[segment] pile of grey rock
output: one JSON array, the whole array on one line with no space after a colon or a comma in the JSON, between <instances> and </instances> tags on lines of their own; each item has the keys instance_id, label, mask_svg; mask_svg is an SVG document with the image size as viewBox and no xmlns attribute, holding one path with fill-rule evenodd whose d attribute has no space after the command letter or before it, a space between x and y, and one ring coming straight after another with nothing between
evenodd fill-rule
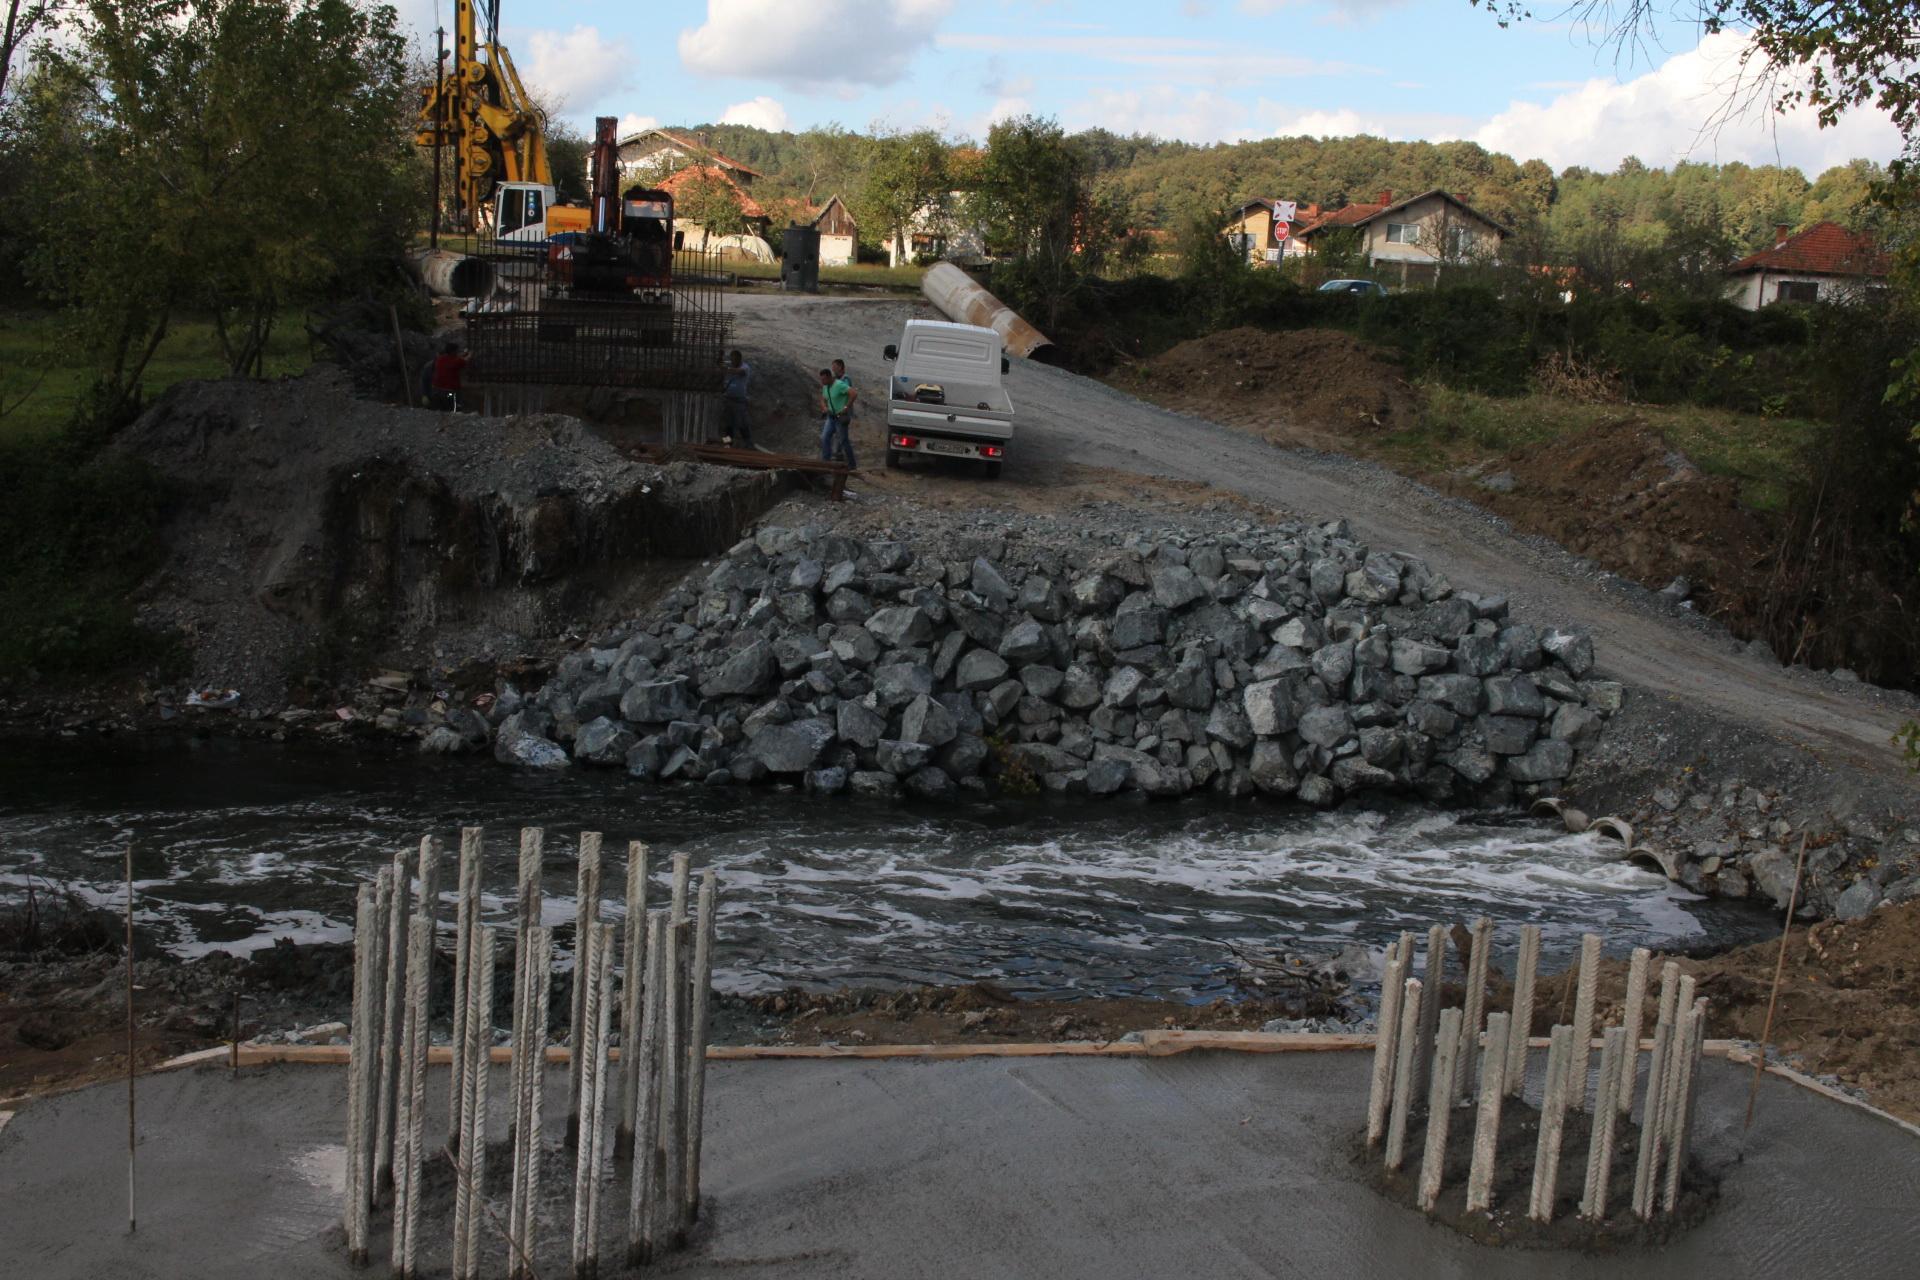
<instances>
[{"instance_id":1,"label":"pile of grey rock","mask_svg":"<svg viewBox=\"0 0 1920 1280\"><path fill-rule=\"evenodd\" d=\"M1354 793L1412 793L1436 802L1502 803L1554 790L1623 700L1619 684L1595 678L1589 637L1510 620L1504 598L1460 593L1416 557L1367 548L1336 523L1243 525L1231 534L1152 538L1115 532L1062 546L1006 543L997 559L930 542L868 541L822 530L764 527L665 597L654 617L569 655L535 695L503 690L485 723L434 750L491 741L498 760L529 768L618 767L641 779L721 783L796 782L816 791L938 798L994 785L1093 794L1261 793L1327 807Z\"/></svg>"}]
</instances>

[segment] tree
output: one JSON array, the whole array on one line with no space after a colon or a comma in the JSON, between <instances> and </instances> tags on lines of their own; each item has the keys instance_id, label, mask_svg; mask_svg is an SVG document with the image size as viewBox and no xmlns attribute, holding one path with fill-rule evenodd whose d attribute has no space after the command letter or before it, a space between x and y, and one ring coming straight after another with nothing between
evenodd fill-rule
<instances>
[{"instance_id":1,"label":"tree","mask_svg":"<svg viewBox=\"0 0 1920 1280\"><path fill-rule=\"evenodd\" d=\"M752 228L742 206L740 194L736 187L712 167L702 167L675 192L675 215L703 228L710 239L745 234Z\"/></svg>"},{"instance_id":2,"label":"tree","mask_svg":"<svg viewBox=\"0 0 1920 1280\"><path fill-rule=\"evenodd\" d=\"M951 183L949 146L935 130L925 129L909 132L880 132L867 143L859 185L852 201L857 222L863 227L879 231L894 243L898 257L905 257L908 234L923 218L931 228L941 226L949 214Z\"/></svg>"},{"instance_id":3,"label":"tree","mask_svg":"<svg viewBox=\"0 0 1920 1280\"><path fill-rule=\"evenodd\" d=\"M257 373L279 309L391 273L421 206L404 83L404 43L391 8L364 9L346 0L89 0L74 12L67 46L46 50L29 94L22 134L32 157L36 211L28 263L39 286L69 307L100 360L99 411L112 418L137 398L141 375L177 313L188 310L211 318L233 374Z\"/></svg>"},{"instance_id":4,"label":"tree","mask_svg":"<svg viewBox=\"0 0 1920 1280\"><path fill-rule=\"evenodd\" d=\"M35 37L52 29L57 23L65 0L6 0L4 23L0 28L0 100L4 97L16 57Z\"/></svg>"},{"instance_id":5,"label":"tree","mask_svg":"<svg viewBox=\"0 0 1920 1280\"><path fill-rule=\"evenodd\" d=\"M546 113L545 137L548 157L557 199L562 202L585 203L590 195L589 186L588 161L591 148L587 139L570 125Z\"/></svg>"}]
</instances>

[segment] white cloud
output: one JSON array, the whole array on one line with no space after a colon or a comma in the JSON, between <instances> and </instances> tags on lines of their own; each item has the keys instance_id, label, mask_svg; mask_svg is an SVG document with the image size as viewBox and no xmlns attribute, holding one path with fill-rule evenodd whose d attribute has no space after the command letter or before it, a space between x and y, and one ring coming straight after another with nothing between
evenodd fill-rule
<instances>
[{"instance_id":1,"label":"white cloud","mask_svg":"<svg viewBox=\"0 0 1920 1280\"><path fill-rule=\"evenodd\" d=\"M725 108L717 123L755 127L776 132L783 131L788 128L789 120L788 112L782 104L769 96L761 95L748 101L733 104Z\"/></svg>"},{"instance_id":2,"label":"white cloud","mask_svg":"<svg viewBox=\"0 0 1920 1280\"><path fill-rule=\"evenodd\" d=\"M634 134L660 127L661 121L656 117L629 112L621 116L618 127L618 137L626 138Z\"/></svg>"},{"instance_id":3,"label":"white cloud","mask_svg":"<svg viewBox=\"0 0 1920 1280\"><path fill-rule=\"evenodd\" d=\"M592 26L577 26L565 33L548 30L533 30L523 41L528 57L521 64L523 80L531 93L544 99L562 101L575 109L586 110L628 86L636 62L626 38L608 39Z\"/></svg>"},{"instance_id":4,"label":"white cloud","mask_svg":"<svg viewBox=\"0 0 1920 1280\"><path fill-rule=\"evenodd\" d=\"M706 22L679 34L678 53L687 69L709 76L770 79L788 88L806 90L890 85L902 79L916 55L933 40L937 27L952 7L952 0L817 0L798 6L789 0L708 0Z\"/></svg>"},{"instance_id":5,"label":"white cloud","mask_svg":"<svg viewBox=\"0 0 1920 1280\"><path fill-rule=\"evenodd\" d=\"M1743 34L1726 32L1706 36L1694 50L1673 56L1652 71L1625 82L1594 78L1544 103L1516 101L1471 134L1474 141L1522 159L1539 157L1558 169L1577 164L1605 170L1631 154L1650 165L1663 167L1682 160L1792 164L1811 174L1854 157L1890 159L1901 149L1898 132L1884 114L1867 107L1848 113L1835 128L1821 130L1813 113L1805 107L1777 115L1764 98L1743 112L1728 111L1742 85L1741 60L1749 45Z\"/></svg>"},{"instance_id":6,"label":"white cloud","mask_svg":"<svg viewBox=\"0 0 1920 1280\"><path fill-rule=\"evenodd\" d=\"M1150 69L1161 80L1208 86L1264 80L1278 77L1380 75L1377 69L1345 63L1250 49L1238 43L1207 39L1088 35L1051 36L956 33L938 36L937 42L941 48L994 53L1056 54L1077 60L1109 62L1126 66Z\"/></svg>"}]
</instances>

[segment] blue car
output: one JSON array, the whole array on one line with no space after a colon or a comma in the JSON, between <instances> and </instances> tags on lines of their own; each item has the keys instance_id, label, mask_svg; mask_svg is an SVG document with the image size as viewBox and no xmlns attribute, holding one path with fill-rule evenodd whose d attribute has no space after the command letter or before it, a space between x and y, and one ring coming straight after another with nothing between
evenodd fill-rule
<instances>
[{"instance_id":1,"label":"blue car","mask_svg":"<svg viewBox=\"0 0 1920 1280\"><path fill-rule=\"evenodd\" d=\"M1325 282L1320 286L1317 292L1349 294L1365 297L1374 297L1385 296L1388 291L1385 286L1373 281L1358 279L1336 279Z\"/></svg>"}]
</instances>

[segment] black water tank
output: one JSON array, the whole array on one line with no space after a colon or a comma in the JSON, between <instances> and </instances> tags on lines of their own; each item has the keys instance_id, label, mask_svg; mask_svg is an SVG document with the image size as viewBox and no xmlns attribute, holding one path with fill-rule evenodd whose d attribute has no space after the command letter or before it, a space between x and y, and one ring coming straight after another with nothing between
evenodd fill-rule
<instances>
[{"instance_id":1,"label":"black water tank","mask_svg":"<svg viewBox=\"0 0 1920 1280\"><path fill-rule=\"evenodd\" d=\"M817 293L819 288L820 234L817 228L792 226L784 230L783 250L782 286L784 290Z\"/></svg>"}]
</instances>

